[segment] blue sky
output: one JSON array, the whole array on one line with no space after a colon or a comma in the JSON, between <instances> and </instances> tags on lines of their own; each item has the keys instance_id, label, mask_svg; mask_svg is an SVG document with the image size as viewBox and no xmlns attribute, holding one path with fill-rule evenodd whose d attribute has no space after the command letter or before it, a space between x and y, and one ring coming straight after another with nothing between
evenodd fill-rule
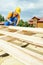
<instances>
[{"instance_id":1,"label":"blue sky","mask_svg":"<svg viewBox=\"0 0 43 65\"><path fill-rule=\"evenodd\" d=\"M41 17L43 17L43 0L0 0L0 14L2 14L5 18L7 16L8 12L13 11L14 11L16 7L20 7L21 9L21 19L25 20L29 20L30 19L34 16Z\"/></svg>"}]
</instances>

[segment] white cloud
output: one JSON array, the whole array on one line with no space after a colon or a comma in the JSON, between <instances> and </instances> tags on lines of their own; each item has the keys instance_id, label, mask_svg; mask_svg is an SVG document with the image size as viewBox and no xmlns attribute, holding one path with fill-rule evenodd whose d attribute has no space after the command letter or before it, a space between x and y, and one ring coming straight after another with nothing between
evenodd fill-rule
<instances>
[{"instance_id":1,"label":"white cloud","mask_svg":"<svg viewBox=\"0 0 43 65\"><path fill-rule=\"evenodd\" d=\"M22 11L28 10L30 9L34 9L37 8L35 9L40 8L43 6L43 0L38 0L40 1L36 3L27 1L25 0L21 1L23 0L19 1L21 0L1 0L0 3L0 9L1 7L0 11L8 11L12 10L10 11L15 10L16 7L20 7Z\"/></svg>"},{"instance_id":2,"label":"white cloud","mask_svg":"<svg viewBox=\"0 0 43 65\"><path fill-rule=\"evenodd\" d=\"M36 2L34 1L34 2L31 2L31 0L0 0L0 13L3 14L5 17L7 14L6 13L8 13L9 11L14 11L16 7L20 7L22 11L22 12L24 11L26 15L27 11L29 11L32 10L32 12L34 12L37 15L35 11L33 11L33 10L35 10L35 9L37 10L38 9L41 10L42 9L43 10L42 6L43 7L43 0L38 0L38 2ZM43 11L40 11L39 15L41 13L42 15ZM26 17L29 17L27 16L25 17L27 19ZM29 14L31 14L30 12ZM37 0L36 0L37 1ZM33 14L32 15L33 15ZM22 17L23 18L23 17Z\"/></svg>"},{"instance_id":3,"label":"white cloud","mask_svg":"<svg viewBox=\"0 0 43 65\"><path fill-rule=\"evenodd\" d=\"M42 8L43 10L43 0L39 0L36 4L35 2L34 5L35 9L38 9Z\"/></svg>"},{"instance_id":4,"label":"white cloud","mask_svg":"<svg viewBox=\"0 0 43 65\"><path fill-rule=\"evenodd\" d=\"M34 2L29 2L29 0L28 1L26 0L20 0L22 1L18 0L0 0L0 11L8 11L16 9L15 8L19 6L20 8L21 6L22 11L30 9L41 8L43 5L43 0L38 0L40 1L36 3Z\"/></svg>"},{"instance_id":5,"label":"white cloud","mask_svg":"<svg viewBox=\"0 0 43 65\"><path fill-rule=\"evenodd\" d=\"M1 0L0 3L0 10L1 14L5 16L6 17L9 11L14 11L16 7L20 7L22 11L24 11L29 9L34 8L34 3L29 3L28 1L24 1L24 0L23 1L15 0ZM6 13L5 14L5 12L6 12Z\"/></svg>"},{"instance_id":6,"label":"white cloud","mask_svg":"<svg viewBox=\"0 0 43 65\"><path fill-rule=\"evenodd\" d=\"M0 11L9 11L11 9L15 8L16 5L13 4L16 4L16 0L15 2L11 1L9 3L9 0L8 1L6 0L7 1L4 0L0 2L0 9L1 7ZM2 6L2 4L3 4L3 5Z\"/></svg>"},{"instance_id":7,"label":"white cloud","mask_svg":"<svg viewBox=\"0 0 43 65\"><path fill-rule=\"evenodd\" d=\"M32 3L26 3L22 4L22 5L23 6L19 5L20 6L22 11L28 10L34 8L34 4Z\"/></svg>"},{"instance_id":8,"label":"white cloud","mask_svg":"<svg viewBox=\"0 0 43 65\"><path fill-rule=\"evenodd\" d=\"M21 7L22 11L25 10L32 8L34 8L34 3L30 3L27 1L20 1L19 3L19 0L10 0L10 3L9 0L4 1L6 0L1 0L0 3L0 8L2 9L0 11L4 10L2 11L7 11L11 9L13 10L17 7ZM2 6L2 4L3 4L3 5Z\"/></svg>"}]
</instances>

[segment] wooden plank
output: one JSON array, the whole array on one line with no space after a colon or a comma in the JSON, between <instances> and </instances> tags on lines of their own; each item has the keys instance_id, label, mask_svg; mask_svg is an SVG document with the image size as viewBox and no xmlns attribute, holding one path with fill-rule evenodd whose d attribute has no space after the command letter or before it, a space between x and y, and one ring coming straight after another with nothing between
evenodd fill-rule
<instances>
[{"instance_id":1,"label":"wooden plank","mask_svg":"<svg viewBox=\"0 0 43 65\"><path fill-rule=\"evenodd\" d=\"M23 30L35 32L37 33L38 32L43 33L43 28L38 28L26 27L22 27L14 26L10 26L7 28L12 29Z\"/></svg>"},{"instance_id":2,"label":"wooden plank","mask_svg":"<svg viewBox=\"0 0 43 65\"><path fill-rule=\"evenodd\" d=\"M13 33L0 30L0 33L2 33L6 35L7 35L18 38L28 42L32 42L30 43L36 45L43 47L43 39L38 37L32 36L28 36L16 33L17 32Z\"/></svg>"},{"instance_id":3,"label":"wooden plank","mask_svg":"<svg viewBox=\"0 0 43 65\"><path fill-rule=\"evenodd\" d=\"M30 56L32 55L27 54L27 50L24 49L23 51L23 48L17 46L7 42L0 39L0 47L6 52L11 55L13 56L11 57L14 57L18 59L20 61L26 65L30 65L28 64L33 65L43 65L43 61L42 61L37 58ZM39 57L41 57L40 54ZM29 51L28 52L29 54ZM32 54L32 53L31 52L31 54ZM36 54L36 56L37 56L37 55ZM43 57L42 58L43 60Z\"/></svg>"}]
</instances>

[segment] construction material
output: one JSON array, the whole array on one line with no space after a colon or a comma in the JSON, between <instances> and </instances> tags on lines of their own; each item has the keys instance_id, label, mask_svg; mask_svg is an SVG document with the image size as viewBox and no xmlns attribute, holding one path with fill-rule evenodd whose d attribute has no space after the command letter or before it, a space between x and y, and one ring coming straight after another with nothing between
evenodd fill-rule
<instances>
[{"instance_id":1,"label":"construction material","mask_svg":"<svg viewBox=\"0 0 43 65\"><path fill-rule=\"evenodd\" d=\"M34 28L30 28L18 27L11 27L13 26L8 27L4 26L6 27L3 26L1 27L0 28L0 33L1 35L2 33L2 37L0 34L0 47L3 51L6 51L4 52L10 55L8 56L13 56L11 57L15 58L20 62L22 63L20 65L23 63L25 65L43 65L43 29L41 28L38 29ZM36 29L36 31L34 30ZM31 29L32 29L32 30L31 31ZM10 30L11 30L11 31L10 32ZM16 31L13 31L14 30ZM6 62L6 61L5 60L5 62Z\"/></svg>"}]
</instances>

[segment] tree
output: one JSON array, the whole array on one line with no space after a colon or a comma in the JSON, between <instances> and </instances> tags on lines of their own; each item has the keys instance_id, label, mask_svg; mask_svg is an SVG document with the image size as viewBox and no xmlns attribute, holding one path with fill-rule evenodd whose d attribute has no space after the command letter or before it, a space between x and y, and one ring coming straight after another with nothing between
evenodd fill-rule
<instances>
[{"instance_id":1,"label":"tree","mask_svg":"<svg viewBox=\"0 0 43 65\"><path fill-rule=\"evenodd\" d=\"M0 14L0 22L1 22L5 20L4 18L5 17Z\"/></svg>"},{"instance_id":2,"label":"tree","mask_svg":"<svg viewBox=\"0 0 43 65\"><path fill-rule=\"evenodd\" d=\"M2 21L5 21L4 16L2 17Z\"/></svg>"},{"instance_id":3,"label":"tree","mask_svg":"<svg viewBox=\"0 0 43 65\"><path fill-rule=\"evenodd\" d=\"M27 21L20 20L18 26L26 27L30 27L30 23L29 25Z\"/></svg>"},{"instance_id":4,"label":"tree","mask_svg":"<svg viewBox=\"0 0 43 65\"><path fill-rule=\"evenodd\" d=\"M30 26L27 21L25 22L24 23L24 27L29 27Z\"/></svg>"},{"instance_id":5,"label":"tree","mask_svg":"<svg viewBox=\"0 0 43 65\"><path fill-rule=\"evenodd\" d=\"M21 19L19 22L18 26L23 26L24 25L24 21Z\"/></svg>"}]
</instances>

